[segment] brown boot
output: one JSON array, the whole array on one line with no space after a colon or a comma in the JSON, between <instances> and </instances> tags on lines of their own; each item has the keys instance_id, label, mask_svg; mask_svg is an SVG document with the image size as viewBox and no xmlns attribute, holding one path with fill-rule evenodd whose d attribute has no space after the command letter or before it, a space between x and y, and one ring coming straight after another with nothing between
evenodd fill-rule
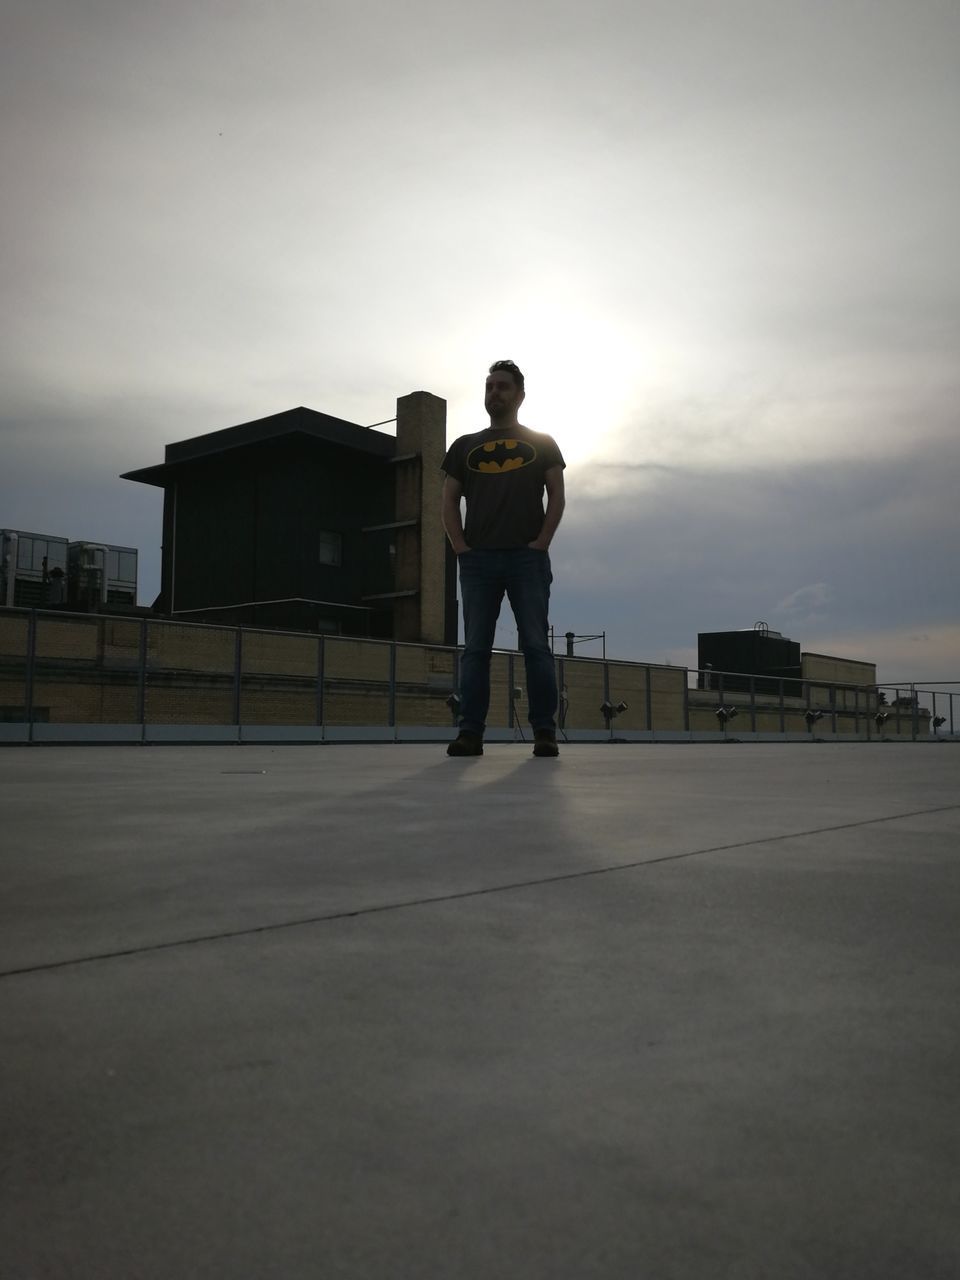
<instances>
[{"instance_id":1,"label":"brown boot","mask_svg":"<svg viewBox=\"0 0 960 1280\"><path fill-rule=\"evenodd\" d=\"M481 736L469 731L461 730L456 739L448 744L447 749L448 756L462 757L469 756L483 756L483 741Z\"/></svg>"},{"instance_id":2,"label":"brown boot","mask_svg":"<svg viewBox=\"0 0 960 1280\"><path fill-rule=\"evenodd\" d=\"M534 733L534 740L533 755L537 757L557 757L559 753L555 731L551 729L536 729Z\"/></svg>"}]
</instances>

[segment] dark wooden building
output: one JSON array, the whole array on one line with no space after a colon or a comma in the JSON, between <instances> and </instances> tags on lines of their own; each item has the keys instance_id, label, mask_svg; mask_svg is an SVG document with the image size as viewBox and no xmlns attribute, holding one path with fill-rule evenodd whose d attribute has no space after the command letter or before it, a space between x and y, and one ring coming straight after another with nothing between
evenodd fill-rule
<instances>
[{"instance_id":1,"label":"dark wooden building","mask_svg":"<svg viewBox=\"0 0 960 1280\"><path fill-rule=\"evenodd\" d=\"M445 540L439 516L440 466L445 450L445 401L420 391L397 401L397 435L393 436L302 407L166 446L164 463L125 474L124 478L164 488L161 592L154 607L157 613L186 620L316 631L443 644L456 644L455 562Z\"/></svg>"}]
</instances>

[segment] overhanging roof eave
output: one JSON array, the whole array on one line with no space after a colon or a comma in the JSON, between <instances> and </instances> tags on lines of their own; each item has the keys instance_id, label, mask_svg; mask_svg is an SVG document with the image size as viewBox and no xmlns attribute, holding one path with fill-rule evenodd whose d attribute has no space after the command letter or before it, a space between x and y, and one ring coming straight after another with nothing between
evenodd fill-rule
<instances>
[{"instance_id":1,"label":"overhanging roof eave","mask_svg":"<svg viewBox=\"0 0 960 1280\"><path fill-rule=\"evenodd\" d=\"M345 449L376 463L390 464L395 460L396 438L309 410L301 409L265 419L167 445L165 462L122 474L122 478L161 487L170 482L170 472L180 472L194 463L237 452L291 437L297 437L336 449Z\"/></svg>"},{"instance_id":2,"label":"overhanging roof eave","mask_svg":"<svg viewBox=\"0 0 960 1280\"><path fill-rule=\"evenodd\" d=\"M175 468L165 464L159 464L152 467L143 468L125 473L121 473L120 478L159 487L165 487L167 473Z\"/></svg>"}]
</instances>

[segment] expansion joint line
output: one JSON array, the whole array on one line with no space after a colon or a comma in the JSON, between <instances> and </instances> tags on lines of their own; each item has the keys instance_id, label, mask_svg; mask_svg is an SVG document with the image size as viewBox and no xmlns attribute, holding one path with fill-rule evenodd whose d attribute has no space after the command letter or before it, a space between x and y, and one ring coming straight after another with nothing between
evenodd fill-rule
<instances>
[{"instance_id":1,"label":"expansion joint line","mask_svg":"<svg viewBox=\"0 0 960 1280\"><path fill-rule=\"evenodd\" d=\"M518 890L601 876L736 850L883 824L958 810L960 804L951 804L801 831L761 837L656 857L513 882L333 912L290 920L149 944L0 971L0 980L20 976L79 966L96 962L142 955L185 947L277 932L290 929L487 896Z\"/></svg>"}]
</instances>

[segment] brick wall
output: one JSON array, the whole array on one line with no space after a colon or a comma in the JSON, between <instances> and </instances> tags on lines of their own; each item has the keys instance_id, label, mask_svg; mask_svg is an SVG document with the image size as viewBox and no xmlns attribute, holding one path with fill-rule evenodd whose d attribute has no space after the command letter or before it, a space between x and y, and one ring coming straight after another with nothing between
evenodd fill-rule
<instances>
[{"instance_id":1,"label":"brick wall","mask_svg":"<svg viewBox=\"0 0 960 1280\"><path fill-rule=\"evenodd\" d=\"M142 704L148 725L225 725L240 724L290 726L389 726L391 710L397 726L451 728L454 720L446 701L456 684L456 652L419 644L398 644L351 638L190 625L178 622L38 613L36 619L33 695L34 720L58 724L138 724ZM683 669L564 656L556 660L566 703L566 729L604 731L603 701L628 704L613 722L614 732L684 732L686 706L691 731L717 733L717 692L686 690L687 672ZM29 614L0 610L0 718L8 722L25 720L28 686ZM872 722L877 698L865 691L817 685L810 687L811 703L826 713L813 732L832 733L835 712L837 733L880 736ZM489 726L500 730L527 723L526 678L522 656L497 652L492 657ZM781 733L779 699L758 695L755 706L757 732ZM806 733L806 699L784 698L783 729L792 734ZM750 699L745 693L724 695L740 709L729 728L732 735L751 731ZM893 714L882 728L882 737L912 737L912 712L903 710L898 727ZM929 734L929 715L922 709L917 719L920 737ZM390 688L391 663L396 664L393 697Z\"/></svg>"}]
</instances>

